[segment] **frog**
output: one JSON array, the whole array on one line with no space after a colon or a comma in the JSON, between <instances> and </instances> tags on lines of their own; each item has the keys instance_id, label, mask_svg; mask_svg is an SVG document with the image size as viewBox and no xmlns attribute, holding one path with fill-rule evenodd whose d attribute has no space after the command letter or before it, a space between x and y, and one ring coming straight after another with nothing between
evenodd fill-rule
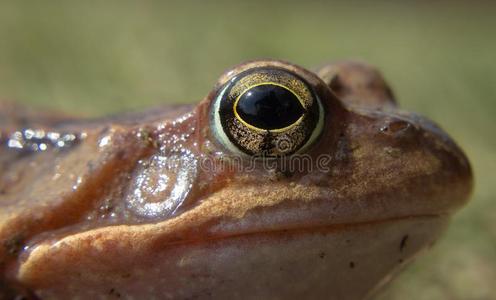
<instances>
[{"instance_id":1,"label":"frog","mask_svg":"<svg viewBox=\"0 0 496 300\"><path fill-rule=\"evenodd\" d=\"M370 64L354 61L340 61L323 65L313 71L285 61L267 59L244 62L223 73L207 96L197 104L168 105L106 117L86 118L2 102L0 113L0 299L368 299L373 297L420 254L432 247L446 229L453 215L468 202L473 184L473 176L468 158L457 144L438 125L421 115L401 110L392 91L381 73Z\"/></svg>"}]
</instances>

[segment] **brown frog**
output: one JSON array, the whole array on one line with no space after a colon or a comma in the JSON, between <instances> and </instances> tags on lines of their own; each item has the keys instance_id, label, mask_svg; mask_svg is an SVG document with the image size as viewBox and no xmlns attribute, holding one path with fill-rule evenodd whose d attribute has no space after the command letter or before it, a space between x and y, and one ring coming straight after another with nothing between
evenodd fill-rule
<instances>
[{"instance_id":1,"label":"brown frog","mask_svg":"<svg viewBox=\"0 0 496 300\"><path fill-rule=\"evenodd\" d=\"M345 62L326 65L314 73L292 64L274 60L245 62L222 75L212 92L197 105L169 106L137 114L89 120L19 108L14 105L3 104L0 114L0 242L0 298L55 299L197 299L360 299L371 296L418 253L432 245L446 227L451 215L467 202L472 184L472 174L467 158L451 139L433 123L418 115L399 110L391 90L376 69L362 63Z\"/></svg>"}]
</instances>

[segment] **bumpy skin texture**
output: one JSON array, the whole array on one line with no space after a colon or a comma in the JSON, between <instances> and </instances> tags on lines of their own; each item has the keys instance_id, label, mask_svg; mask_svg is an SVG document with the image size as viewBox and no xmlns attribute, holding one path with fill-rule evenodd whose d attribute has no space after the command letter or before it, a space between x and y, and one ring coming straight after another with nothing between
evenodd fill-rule
<instances>
[{"instance_id":1,"label":"bumpy skin texture","mask_svg":"<svg viewBox=\"0 0 496 300\"><path fill-rule=\"evenodd\" d=\"M81 120L49 114L38 114L4 103L0 111L0 242L0 299L10 299L20 295L30 299L113 299L261 299L361 299L371 295L418 253L432 245L442 232L453 213L467 202L472 184L472 174L466 157L450 138L433 123L417 115L400 111L389 88L379 73L369 65L353 62L330 64L313 73L295 65L278 61L255 61L240 65L222 75L213 91L196 106L165 107L138 114L95 120ZM307 153L312 159L326 153L331 159L325 163L326 171L317 168L293 173L281 172L277 166L269 170L258 166L249 170L206 168L200 164L206 158L218 162L229 161L231 154L216 141L209 123L211 102L225 82L242 71L258 66L276 66L293 72L305 79L320 97L326 112L324 132ZM43 146L35 143L27 129L32 129L40 135L52 133ZM70 143L59 144L61 136L73 137Z\"/></svg>"}]
</instances>

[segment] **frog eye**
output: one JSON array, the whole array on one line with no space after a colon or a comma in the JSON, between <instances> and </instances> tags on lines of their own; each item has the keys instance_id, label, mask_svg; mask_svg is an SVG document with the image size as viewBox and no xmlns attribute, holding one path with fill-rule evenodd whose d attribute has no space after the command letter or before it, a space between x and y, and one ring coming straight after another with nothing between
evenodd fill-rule
<instances>
[{"instance_id":1,"label":"frog eye","mask_svg":"<svg viewBox=\"0 0 496 300\"><path fill-rule=\"evenodd\" d=\"M235 153L242 153L250 155L271 157L276 156L288 155L303 151L316 140L322 131L324 114L322 104L308 83L295 74L279 68L263 67L265 68L255 68L241 73L230 80L222 87L213 102L211 109L211 128L219 142Z\"/></svg>"}]
</instances>

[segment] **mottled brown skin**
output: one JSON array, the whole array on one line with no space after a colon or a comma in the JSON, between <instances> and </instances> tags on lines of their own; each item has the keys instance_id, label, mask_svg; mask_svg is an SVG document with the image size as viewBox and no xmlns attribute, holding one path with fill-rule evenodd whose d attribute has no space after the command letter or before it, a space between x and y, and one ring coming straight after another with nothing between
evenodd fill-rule
<instances>
[{"instance_id":1,"label":"mottled brown skin","mask_svg":"<svg viewBox=\"0 0 496 300\"><path fill-rule=\"evenodd\" d=\"M53 115L37 115L11 105L0 109L0 188L0 291L0 298L9 299L20 295L35 299L114 299L211 299L362 299L371 295L419 252L431 246L442 232L453 213L466 203L472 186L471 170L465 155L446 134L431 122L417 115L400 111L388 86L376 70L364 64L348 62L327 65L314 73L297 66L278 61L255 61L240 65L223 75L212 92L196 106L163 107L145 113L95 120L81 120ZM164 173L173 185L179 181L178 169L164 168L155 161L189 153L186 162L197 162L208 156L217 162L229 160L232 155L214 139L209 123L210 103L221 86L235 74L255 66L278 66L299 74L316 90L326 110L325 128L320 138L306 153L314 158L327 153L332 159L326 163L328 171L314 169L295 173L280 172L277 166L270 170L259 167L249 171L227 170L207 171L195 165L188 174L187 196L173 212L154 211L148 215L129 203L137 197L147 203L159 203L171 195L170 189L153 189ZM44 151L17 150L6 145L13 132L27 128L77 134L78 141L66 149L49 148Z\"/></svg>"}]
</instances>

